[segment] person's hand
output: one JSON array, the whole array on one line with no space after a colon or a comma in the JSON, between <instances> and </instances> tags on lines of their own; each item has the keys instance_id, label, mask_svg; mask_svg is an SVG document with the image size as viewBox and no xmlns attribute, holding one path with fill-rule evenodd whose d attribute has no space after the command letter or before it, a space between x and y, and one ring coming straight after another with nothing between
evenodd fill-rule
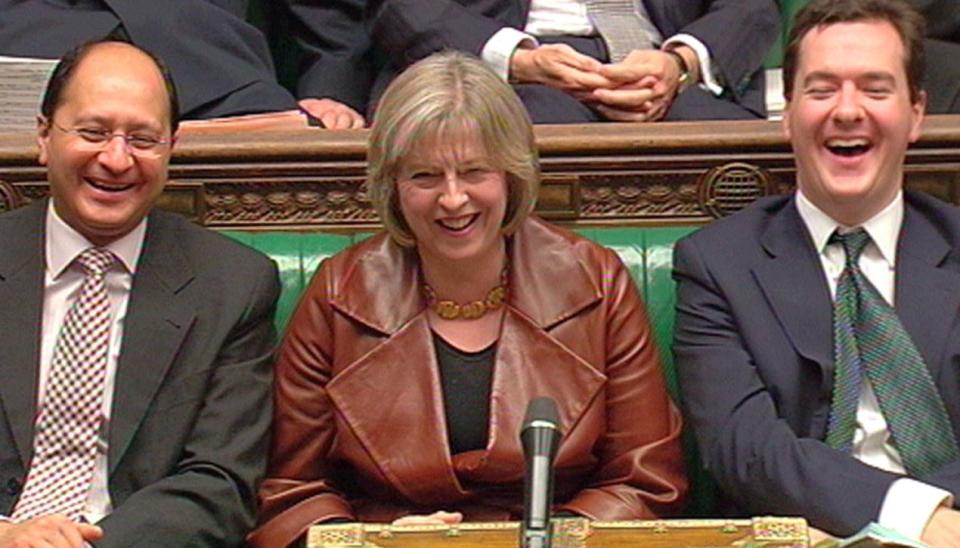
<instances>
[{"instance_id":1,"label":"person's hand","mask_svg":"<svg viewBox=\"0 0 960 548\"><path fill-rule=\"evenodd\" d=\"M521 47L514 51L510 63L511 80L517 83L535 83L569 92L582 92L610 86L612 82L599 74L603 65L598 60L578 52L566 44L547 44L531 49Z\"/></svg>"},{"instance_id":2,"label":"person's hand","mask_svg":"<svg viewBox=\"0 0 960 548\"><path fill-rule=\"evenodd\" d=\"M463 515L459 512L453 512L437 511L432 514L426 515L410 515L399 518L393 521L392 525L398 526L421 525L454 525L463 521Z\"/></svg>"},{"instance_id":3,"label":"person's hand","mask_svg":"<svg viewBox=\"0 0 960 548\"><path fill-rule=\"evenodd\" d=\"M300 108L322 122L326 129L362 129L365 125L365 121L362 115L350 107L333 99L323 98L321 99L304 99L299 102Z\"/></svg>"},{"instance_id":4,"label":"person's hand","mask_svg":"<svg viewBox=\"0 0 960 548\"><path fill-rule=\"evenodd\" d=\"M74 523L64 516L60 515L51 515L32 519L21 523L0 523L0 548L14 547L19 548L48 547L59 548L84 548L88 542L100 540L104 536L101 528L94 525Z\"/></svg>"},{"instance_id":5,"label":"person's hand","mask_svg":"<svg viewBox=\"0 0 960 548\"><path fill-rule=\"evenodd\" d=\"M921 541L935 548L944 547L955 547L960 546L960 512L953 509L941 506L936 509L931 517L924 530L921 537Z\"/></svg>"},{"instance_id":6,"label":"person's hand","mask_svg":"<svg viewBox=\"0 0 960 548\"><path fill-rule=\"evenodd\" d=\"M581 100L591 102L598 111L610 120L629 122L645 122L659 120L665 116L673 99L679 91L681 69L672 55L658 50L634 50L622 62L605 65L600 69L600 74L615 84L611 89L597 89Z\"/></svg>"},{"instance_id":7,"label":"person's hand","mask_svg":"<svg viewBox=\"0 0 960 548\"><path fill-rule=\"evenodd\" d=\"M836 540L833 536L823 531L813 527L808 527L809 542L810 546L815 546L819 543L827 541Z\"/></svg>"}]
</instances>

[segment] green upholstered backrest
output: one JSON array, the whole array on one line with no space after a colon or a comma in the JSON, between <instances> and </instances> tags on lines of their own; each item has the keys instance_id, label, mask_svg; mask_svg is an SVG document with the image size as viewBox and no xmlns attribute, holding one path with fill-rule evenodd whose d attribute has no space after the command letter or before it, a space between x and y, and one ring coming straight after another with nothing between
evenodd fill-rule
<instances>
[{"instance_id":1,"label":"green upholstered backrest","mask_svg":"<svg viewBox=\"0 0 960 548\"><path fill-rule=\"evenodd\" d=\"M616 251L631 273L644 299L660 351L669 390L677 402L681 402L671 351L675 296L671 272L673 244L679 238L692 231L695 227L660 227L656 228L619 227L578 230L581 234ZM274 231L252 232L229 231L225 234L261 251L275 260L279 268L283 289L278 305L276 323L281 333L284 328L310 278L323 259L364 238L370 234L339 235L314 231ZM692 484L690 502L686 512L688 516L710 516L713 512L713 484L699 465L695 445L688 431L685 440L687 466Z\"/></svg>"}]
</instances>

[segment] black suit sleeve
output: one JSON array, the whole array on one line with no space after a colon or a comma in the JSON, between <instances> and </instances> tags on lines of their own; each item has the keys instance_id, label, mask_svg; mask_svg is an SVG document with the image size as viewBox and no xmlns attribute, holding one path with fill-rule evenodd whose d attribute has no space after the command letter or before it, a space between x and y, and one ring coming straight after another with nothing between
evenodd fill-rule
<instances>
[{"instance_id":1,"label":"black suit sleeve","mask_svg":"<svg viewBox=\"0 0 960 548\"><path fill-rule=\"evenodd\" d=\"M714 0L700 17L683 26L678 32L690 34L703 42L709 51L714 72L726 88L737 98L745 91L753 76L762 66L765 59L781 30L779 8L775 0Z\"/></svg>"},{"instance_id":2,"label":"black suit sleeve","mask_svg":"<svg viewBox=\"0 0 960 548\"><path fill-rule=\"evenodd\" d=\"M677 243L673 273L678 285L678 297L674 348L685 406L706 467L726 494L742 509L754 515L769 514L805 517L814 526L836 535L848 536L877 518L887 489L899 476L869 466L815 439L800 437L779 414L773 391L766 383L755 363L744 334L759 322L769 321L762 311L746 310L732 304L737 293L751 291L749 276L737 275L739 287L718 283L717 267L730 259L700 250L695 239L686 239Z\"/></svg>"},{"instance_id":3,"label":"black suit sleeve","mask_svg":"<svg viewBox=\"0 0 960 548\"><path fill-rule=\"evenodd\" d=\"M255 521L255 491L265 469L269 428L272 412L272 354L276 337L273 319L279 287L275 265L259 268L252 283L237 284L232 296L249 300L220 346L212 346L210 372L196 418L189 430L175 467L162 479L142 485L121 503L99 524L104 530L104 538L95 544L100 547L159 546L238 546Z\"/></svg>"},{"instance_id":4,"label":"black suit sleeve","mask_svg":"<svg viewBox=\"0 0 960 548\"><path fill-rule=\"evenodd\" d=\"M514 2L508 10L496 9L498 2L492 0L468 2L469 6L452 0L369 0L368 13L371 37L379 48L386 53L393 64L402 68L434 53L446 49L458 50L479 56L485 43L500 29L512 22L520 25L519 2Z\"/></svg>"},{"instance_id":5,"label":"black suit sleeve","mask_svg":"<svg viewBox=\"0 0 960 548\"><path fill-rule=\"evenodd\" d=\"M365 0L283 0L285 15L290 17L293 35L302 54L297 85L297 98L331 98L348 105L362 114L366 109L373 78L374 64L373 53L363 20Z\"/></svg>"}]
</instances>

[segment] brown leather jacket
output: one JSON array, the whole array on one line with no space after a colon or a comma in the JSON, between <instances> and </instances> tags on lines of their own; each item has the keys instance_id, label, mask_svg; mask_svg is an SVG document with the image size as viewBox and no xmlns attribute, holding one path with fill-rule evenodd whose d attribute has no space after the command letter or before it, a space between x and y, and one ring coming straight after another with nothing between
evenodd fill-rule
<instances>
[{"instance_id":1,"label":"brown leather jacket","mask_svg":"<svg viewBox=\"0 0 960 548\"><path fill-rule=\"evenodd\" d=\"M449 455L441 387L423 298L419 289L417 254L399 247L382 233L335 256L322 265L299 304L279 352L276 374L276 407L270 469L260 491L260 526L249 539L256 546L283 546L299 538L312 523L336 518L380 522L408 514L443 510L464 512L466 521L517 519L522 511L524 462L518 435L526 405L532 397L549 396L557 402L564 436L556 461L555 508L602 520L652 518L679 511L686 491L680 444L681 418L667 394L649 323L631 278L615 253L583 238L535 219L524 221L510 243L510 293L495 357L488 449Z\"/></svg>"}]
</instances>

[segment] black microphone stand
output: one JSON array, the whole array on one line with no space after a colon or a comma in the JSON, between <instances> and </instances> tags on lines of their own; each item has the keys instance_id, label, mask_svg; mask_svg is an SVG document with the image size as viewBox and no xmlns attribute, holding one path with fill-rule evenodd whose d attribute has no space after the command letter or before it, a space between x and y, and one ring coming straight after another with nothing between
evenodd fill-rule
<instances>
[{"instance_id":1,"label":"black microphone stand","mask_svg":"<svg viewBox=\"0 0 960 548\"><path fill-rule=\"evenodd\" d=\"M524 497L524 517L521 529L521 545L525 548L549 548L552 543L551 508L553 497L553 461L556 455L561 435L559 428L559 421L555 402L549 398L537 398L529 402L520 435L526 459L526 467Z\"/></svg>"}]
</instances>

